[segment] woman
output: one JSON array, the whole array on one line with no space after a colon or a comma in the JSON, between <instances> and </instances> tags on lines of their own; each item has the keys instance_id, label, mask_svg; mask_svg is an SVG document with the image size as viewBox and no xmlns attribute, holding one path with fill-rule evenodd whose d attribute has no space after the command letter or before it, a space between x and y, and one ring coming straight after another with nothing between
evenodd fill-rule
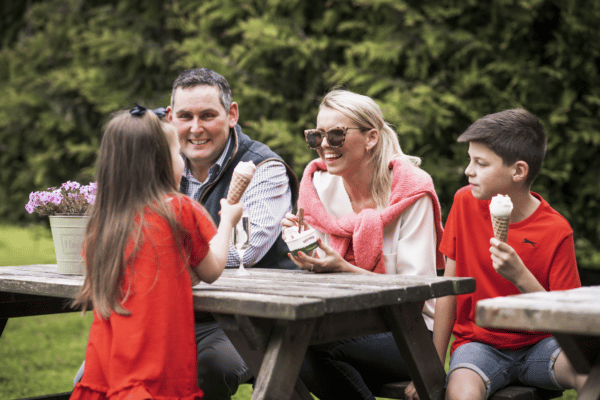
<instances>
[{"instance_id":1,"label":"woman","mask_svg":"<svg viewBox=\"0 0 600 400\"><path fill-rule=\"evenodd\" d=\"M302 269L317 272L395 273L411 275L436 275L436 266L443 269L443 259L437 248L442 235L440 207L430 176L418 167L420 160L403 154L396 134L384 120L380 107L369 97L342 90L333 90L325 96L319 108L317 119L317 128L305 131L307 145L318 152L320 158L311 162L305 170L300 188L299 206L305 210L305 228L314 227L319 237L319 248L314 258L300 252L298 257L288 256ZM301 378L307 386L320 400L333 399L375 399L369 388L376 390L383 384L410 378L391 333L385 333L309 347L301 372ZM429 300L423 308L423 316L429 331L433 329L434 300ZM282 223L285 228L297 225L297 217L288 213Z\"/></svg>"}]
</instances>

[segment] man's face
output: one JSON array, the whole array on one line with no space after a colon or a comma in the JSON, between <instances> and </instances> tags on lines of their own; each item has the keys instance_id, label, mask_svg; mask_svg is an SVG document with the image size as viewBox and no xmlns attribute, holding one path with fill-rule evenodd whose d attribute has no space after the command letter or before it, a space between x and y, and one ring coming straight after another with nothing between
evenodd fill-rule
<instances>
[{"instance_id":1,"label":"man's face","mask_svg":"<svg viewBox=\"0 0 600 400\"><path fill-rule=\"evenodd\" d=\"M237 123L238 117L237 103L232 103L229 110L225 110L219 100L219 89L215 86L203 85L184 89L178 88L175 93L172 106L167 109L167 119L174 125L177 130L182 152L190 162L192 166L200 166L207 169L217 161L226 146L229 134L229 129L234 127Z\"/></svg>"}]
</instances>

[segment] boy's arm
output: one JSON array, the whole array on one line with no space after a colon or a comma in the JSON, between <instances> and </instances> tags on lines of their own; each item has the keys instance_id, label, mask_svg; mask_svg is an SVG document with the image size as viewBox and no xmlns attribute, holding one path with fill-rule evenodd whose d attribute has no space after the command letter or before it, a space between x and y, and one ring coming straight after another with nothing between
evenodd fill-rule
<instances>
[{"instance_id":1,"label":"boy's arm","mask_svg":"<svg viewBox=\"0 0 600 400\"><path fill-rule=\"evenodd\" d=\"M527 293L539 291L546 291L545 289L526 266L513 248L509 245L495 238L491 238L490 241L491 246L490 251L494 269L503 277L513 283L521 293Z\"/></svg>"},{"instance_id":2,"label":"boy's arm","mask_svg":"<svg viewBox=\"0 0 600 400\"><path fill-rule=\"evenodd\" d=\"M445 364L445 360L453 326L456 318L456 297L452 295L453 296L447 296L436 299L436 302L434 318L433 339L434 345L442 363ZM456 264L455 260L447 258L445 266L444 277L456 277Z\"/></svg>"},{"instance_id":3,"label":"boy's arm","mask_svg":"<svg viewBox=\"0 0 600 400\"><path fill-rule=\"evenodd\" d=\"M442 364L445 365L445 360L452 330L456 315L456 300L455 296L444 296L446 297L437 298L436 302L434 318L433 339L434 345ZM444 277L456 277L455 261L447 258L445 266ZM407 400L418 400L419 397L412 381L405 390L405 396Z\"/></svg>"}]
</instances>

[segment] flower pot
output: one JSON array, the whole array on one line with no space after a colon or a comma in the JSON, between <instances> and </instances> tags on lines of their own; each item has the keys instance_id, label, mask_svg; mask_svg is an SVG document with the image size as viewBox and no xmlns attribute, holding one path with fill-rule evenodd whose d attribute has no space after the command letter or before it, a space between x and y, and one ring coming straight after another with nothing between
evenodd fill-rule
<instances>
[{"instance_id":1,"label":"flower pot","mask_svg":"<svg viewBox=\"0 0 600 400\"><path fill-rule=\"evenodd\" d=\"M84 275L84 263L82 255L82 249L84 241L86 223L89 217L81 215L55 215L49 217L51 229L55 250L59 273L74 275Z\"/></svg>"}]
</instances>

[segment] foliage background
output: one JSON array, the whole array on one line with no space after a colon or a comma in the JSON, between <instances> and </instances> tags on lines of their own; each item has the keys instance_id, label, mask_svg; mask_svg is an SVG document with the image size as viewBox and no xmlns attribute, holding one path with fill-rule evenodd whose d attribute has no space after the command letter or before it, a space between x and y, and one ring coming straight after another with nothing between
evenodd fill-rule
<instances>
[{"instance_id":1,"label":"foliage background","mask_svg":"<svg viewBox=\"0 0 600 400\"><path fill-rule=\"evenodd\" d=\"M23 210L29 193L75 179L83 183L91 180L102 123L111 112L130 107L135 100L152 108L169 104L171 82L184 69L202 66L216 70L228 79L240 108L242 129L253 138L265 142L288 161L299 176L307 162L315 156L303 145L302 130L314 125L319 98L336 85L373 97L381 106L388 121L396 127L404 152L422 157L424 169L433 176L446 218L455 191L467 182L462 172L467 163L466 147L454 141L476 118L508 108L523 107L540 117L548 133L548 152L543 168L533 188L569 220L574 229L579 266L600 266L599 184L600 90L598 66L600 50L600 2L591 0L491 0L487 2L439 0L112 0L30 0L1 2L0 11L0 219L11 223L35 221Z\"/></svg>"}]
</instances>

